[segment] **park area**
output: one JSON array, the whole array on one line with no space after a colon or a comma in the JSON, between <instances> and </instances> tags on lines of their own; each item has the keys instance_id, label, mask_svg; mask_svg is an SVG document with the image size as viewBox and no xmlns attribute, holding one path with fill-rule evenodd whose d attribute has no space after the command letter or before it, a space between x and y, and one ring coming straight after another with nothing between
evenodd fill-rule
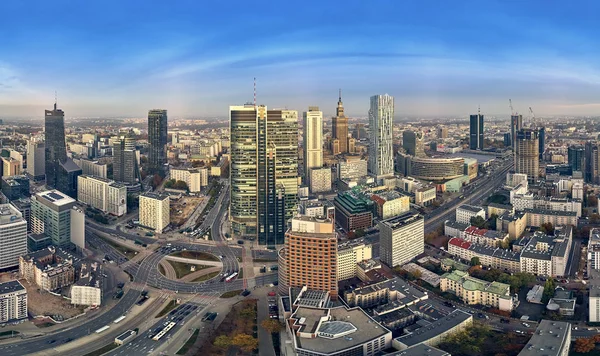
<instances>
[{"instance_id":1,"label":"park area","mask_svg":"<svg viewBox=\"0 0 600 356\"><path fill-rule=\"evenodd\" d=\"M180 226L184 224L189 218L195 210L201 203L205 198L199 197L184 196L175 202L171 202L171 211L170 215L171 223L176 226Z\"/></svg>"}]
</instances>

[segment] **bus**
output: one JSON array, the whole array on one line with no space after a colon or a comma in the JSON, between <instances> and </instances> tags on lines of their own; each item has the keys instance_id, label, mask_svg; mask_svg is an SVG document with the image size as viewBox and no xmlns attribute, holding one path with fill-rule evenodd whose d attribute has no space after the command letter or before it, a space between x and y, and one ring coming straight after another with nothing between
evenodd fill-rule
<instances>
[{"instance_id":1,"label":"bus","mask_svg":"<svg viewBox=\"0 0 600 356\"><path fill-rule=\"evenodd\" d=\"M111 326L107 325L105 326L104 326L96 330L95 333L99 333L97 334L101 333L106 330L110 328L110 327Z\"/></svg>"},{"instance_id":2,"label":"bus","mask_svg":"<svg viewBox=\"0 0 600 356\"><path fill-rule=\"evenodd\" d=\"M157 341L161 339L165 334L173 328L176 324L175 322L171 322L166 326L158 333L152 338L152 340Z\"/></svg>"},{"instance_id":3,"label":"bus","mask_svg":"<svg viewBox=\"0 0 600 356\"><path fill-rule=\"evenodd\" d=\"M115 320L114 321L113 323L116 324L120 322L126 318L126 316L122 315L124 316L121 316Z\"/></svg>"},{"instance_id":4,"label":"bus","mask_svg":"<svg viewBox=\"0 0 600 356\"><path fill-rule=\"evenodd\" d=\"M225 282L229 282L233 281L238 274L238 272L235 272L233 273L225 279Z\"/></svg>"}]
</instances>

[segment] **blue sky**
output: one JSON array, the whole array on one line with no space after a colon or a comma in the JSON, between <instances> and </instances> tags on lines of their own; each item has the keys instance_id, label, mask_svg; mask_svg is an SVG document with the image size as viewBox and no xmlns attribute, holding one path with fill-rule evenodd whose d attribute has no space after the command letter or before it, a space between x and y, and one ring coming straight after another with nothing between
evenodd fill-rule
<instances>
[{"instance_id":1,"label":"blue sky","mask_svg":"<svg viewBox=\"0 0 600 356\"><path fill-rule=\"evenodd\" d=\"M60 105L69 116L129 115L142 117L149 108L167 108L171 115L227 116L228 106L252 100L252 79L257 76L258 102L273 107L286 107L303 111L310 105L319 105L325 113L334 113L338 88L342 88L347 113L354 116L366 116L370 95L387 93L396 97L396 115L466 115L475 111L478 104L487 114L509 114L508 99L524 114L530 105L538 115L600 114L600 27L597 20L600 3L593 1L393 1L136 1L40 1L0 1L0 116L21 115L41 115L41 110L52 105L56 89Z\"/></svg>"}]
</instances>

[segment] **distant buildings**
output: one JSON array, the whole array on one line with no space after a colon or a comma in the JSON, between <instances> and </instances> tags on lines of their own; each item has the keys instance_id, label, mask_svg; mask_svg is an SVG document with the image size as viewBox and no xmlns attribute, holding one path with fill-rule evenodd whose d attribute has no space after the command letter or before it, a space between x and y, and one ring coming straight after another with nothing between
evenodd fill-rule
<instances>
[{"instance_id":1,"label":"distant buildings","mask_svg":"<svg viewBox=\"0 0 600 356\"><path fill-rule=\"evenodd\" d=\"M403 132L403 147L406 151L407 154L414 156L422 157L426 157L424 149L424 137L423 132L419 131L413 131L407 130ZM447 128L446 130L446 137L447 135Z\"/></svg>"},{"instance_id":2,"label":"distant buildings","mask_svg":"<svg viewBox=\"0 0 600 356\"><path fill-rule=\"evenodd\" d=\"M231 186L230 219L233 234L237 236L251 236L257 238L259 245L270 245L283 244L288 221L292 218L297 209L298 183L298 113L292 110L268 110L266 106L256 106L250 105L230 107L231 155L230 182Z\"/></svg>"},{"instance_id":3,"label":"distant buildings","mask_svg":"<svg viewBox=\"0 0 600 356\"><path fill-rule=\"evenodd\" d=\"M308 111L303 113L303 139L305 176L306 180L310 182L311 175L310 172L312 168L321 168L323 165L323 115L318 107L309 107Z\"/></svg>"},{"instance_id":4,"label":"distant buildings","mask_svg":"<svg viewBox=\"0 0 600 356\"><path fill-rule=\"evenodd\" d=\"M309 289L329 293L333 298L337 298L337 239L333 221L328 219L303 216L297 216L292 219L292 227L286 234L286 243L284 251L280 252L282 265L279 271L280 275L285 274L281 280L287 282L287 287L296 287L301 288L305 286Z\"/></svg>"},{"instance_id":5,"label":"distant buildings","mask_svg":"<svg viewBox=\"0 0 600 356\"><path fill-rule=\"evenodd\" d=\"M393 176L394 170L393 135L394 98L386 94L382 95L375 95L370 98L369 125L370 138L368 151L369 155L368 165L370 173L378 180L385 177Z\"/></svg>"},{"instance_id":6,"label":"distant buildings","mask_svg":"<svg viewBox=\"0 0 600 356\"><path fill-rule=\"evenodd\" d=\"M464 302L468 304L478 304L495 308L504 311L512 311L515 305L510 290L510 285L498 282L488 282L472 277L466 272L459 271L455 270L442 276L440 280L440 288L443 293L449 291L456 295Z\"/></svg>"},{"instance_id":7,"label":"distant buildings","mask_svg":"<svg viewBox=\"0 0 600 356\"><path fill-rule=\"evenodd\" d=\"M516 173L520 173L527 174L529 181L537 181L539 174L539 136L538 131L529 129L523 129L519 131L518 130L515 145L515 169Z\"/></svg>"},{"instance_id":8,"label":"distant buildings","mask_svg":"<svg viewBox=\"0 0 600 356\"><path fill-rule=\"evenodd\" d=\"M164 195L153 193L144 193L139 196L139 224L146 227L153 229L158 233L160 233L170 224L170 199L168 195Z\"/></svg>"},{"instance_id":9,"label":"distant buildings","mask_svg":"<svg viewBox=\"0 0 600 356\"><path fill-rule=\"evenodd\" d=\"M31 208L32 230L33 234L44 234L48 239L45 246L42 245L41 248L45 247L50 244L60 247L67 246L70 242L81 248L85 247L85 215L75 207L75 200L60 191L54 190L35 193L31 198Z\"/></svg>"},{"instance_id":10,"label":"distant buildings","mask_svg":"<svg viewBox=\"0 0 600 356\"><path fill-rule=\"evenodd\" d=\"M399 265L403 265L424 252L424 220L422 216L416 212L408 212L401 215L379 222L378 226L380 233L380 260L391 268Z\"/></svg>"},{"instance_id":11,"label":"distant buildings","mask_svg":"<svg viewBox=\"0 0 600 356\"><path fill-rule=\"evenodd\" d=\"M475 115L470 115L470 135L469 148L472 150L484 150L484 115L479 113Z\"/></svg>"},{"instance_id":12,"label":"distant buildings","mask_svg":"<svg viewBox=\"0 0 600 356\"><path fill-rule=\"evenodd\" d=\"M78 199L79 201L104 212L116 216L121 216L127 213L127 190L125 186L104 178L90 176L84 175L78 176Z\"/></svg>"},{"instance_id":13,"label":"distant buildings","mask_svg":"<svg viewBox=\"0 0 600 356\"><path fill-rule=\"evenodd\" d=\"M148 140L149 144L148 159L149 168L151 172L159 173L163 173L167 162L166 150L167 142L167 133L168 127L167 110L159 109L154 109L148 111Z\"/></svg>"},{"instance_id":14,"label":"distant buildings","mask_svg":"<svg viewBox=\"0 0 600 356\"><path fill-rule=\"evenodd\" d=\"M19 266L19 257L27 252L27 223L20 212L13 206L9 204L0 204L0 240L2 248L0 248L0 270L3 270Z\"/></svg>"},{"instance_id":15,"label":"distant buildings","mask_svg":"<svg viewBox=\"0 0 600 356\"><path fill-rule=\"evenodd\" d=\"M341 89L339 95L339 99L337 105L336 112L336 116L332 118L332 138L337 140L337 146L332 147L332 153L335 155L343 153L348 153L348 119L344 113L344 109L341 97Z\"/></svg>"},{"instance_id":16,"label":"distant buildings","mask_svg":"<svg viewBox=\"0 0 600 356\"><path fill-rule=\"evenodd\" d=\"M209 173L207 167L202 167L198 168L189 168L191 169L183 168L170 168L170 178L175 180L180 181L186 182L190 193L195 193L200 192L202 188L208 186L208 179Z\"/></svg>"},{"instance_id":17,"label":"distant buildings","mask_svg":"<svg viewBox=\"0 0 600 356\"><path fill-rule=\"evenodd\" d=\"M28 318L28 308L27 291L18 280L11 281L0 283L0 323L3 323L15 321Z\"/></svg>"},{"instance_id":18,"label":"distant buildings","mask_svg":"<svg viewBox=\"0 0 600 356\"><path fill-rule=\"evenodd\" d=\"M584 156L584 180L586 183L597 184L599 183L599 173L600 169L599 156L600 151L596 142L588 141L585 143Z\"/></svg>"}]
</instances>

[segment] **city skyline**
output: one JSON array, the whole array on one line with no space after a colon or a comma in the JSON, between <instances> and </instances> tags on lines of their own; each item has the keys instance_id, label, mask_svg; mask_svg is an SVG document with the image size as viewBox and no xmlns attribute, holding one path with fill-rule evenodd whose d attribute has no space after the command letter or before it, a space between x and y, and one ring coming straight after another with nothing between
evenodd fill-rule
<instances>
[{"instance_id":1,"label":"city skyline","mask_svg":"<svg viewBox=\"0 0 600 356\"><path fill-rule=\"evenodd\" d=\"M470 115L479 104L484 115L511 115L506 100L512 97L516 111L524 114L531 105L537 115L592 115L600 106L600 68L596 61L595 39L599 32L593 17L600 5L590 2L553 8L540 1L517 4L466 2L451 4L436 1L426 4L383 3L376 7L363 2L315 3L297 9L285 4L256 3L253 7L270 26L256 26L255 19L242 12L224 11L236 3L203 5L191 3L178 7L158 3L148 7L112 2L84 6L36 1L36 5L15 3L1 4L0 10L11 15L0 26L0 32L15 33L6 37L0 55L0 116L40 116L41 109L48 106L57 90L59 104L71 116L142 116L151 107L165 107L174 116L227 116L228 107L253 100L253 77L257 78L258 103L297 110L320 105L325 113L333 113L338 88L344 89L344 104L348 117L366 117L369 107L368 97L378 93L388 93L396 98L396 115ZM63 18L69 13L68 21L47 21L48 18ZM391 16L381 17L381 9Z\"/></svg>"}]
</instances>

